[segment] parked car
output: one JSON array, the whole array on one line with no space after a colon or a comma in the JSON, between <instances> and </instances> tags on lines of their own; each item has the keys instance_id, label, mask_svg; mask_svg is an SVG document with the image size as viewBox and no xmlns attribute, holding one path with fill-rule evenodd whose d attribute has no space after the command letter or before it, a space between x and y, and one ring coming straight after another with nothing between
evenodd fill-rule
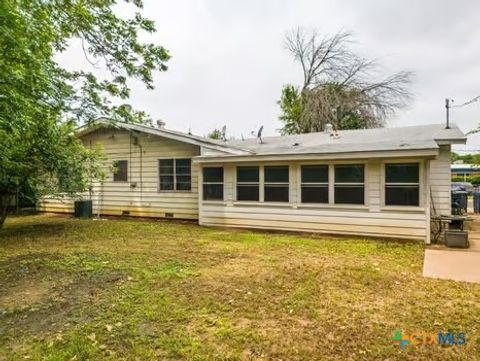
<instances>
[{"instance_id":1,"label":"parked car","mask_svg":"<svg viewBox=\"0 0 480 361\"><path fill-rule=\"evenodd\" d=\"M472 194L474 190L474 186L469 182L452 182L451 185L451 190L454 191L465 191L469 194L467 195L472 195Z\"/></svg>"}]
</instances>

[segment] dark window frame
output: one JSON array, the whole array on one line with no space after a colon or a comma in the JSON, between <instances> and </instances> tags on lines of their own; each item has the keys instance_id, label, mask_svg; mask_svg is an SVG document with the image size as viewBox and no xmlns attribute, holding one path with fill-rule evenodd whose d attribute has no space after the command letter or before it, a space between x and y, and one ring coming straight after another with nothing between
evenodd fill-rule
<instances>
[{"instance_id":1,"label":"dark window frame","mask_svg":"<svg viewBox=\"0 0 480 361\"><path fill-rule=\"evenodd\" d=\"M185 158L158 158L158 183L159 181L158 190L160 192L192 192L192 158ZM186 160L190 161L189 173L177 173L177 161L183 161ZM178 189L178 184L183 182L178 182L178 177L189 177L190 181L189 189ZM173 180L172 185L173 183L173 189L162 189L162 177L171 177ZM166 173L161 171L161 161L172 161L172 173Z\"/></svg>"},{"instance_id":2,"label":"dark window frame","mask_svg":"<svg viewBox=\"0 0 480 361\"><path fill-rule=\"evenodd\" d=\"M329 194L330 192L329 182L330 178L329 179L330 173L330 166L327 164L301 164L299 169L300 171L300 203L305 204L329 204L330 198ZM326 182L310 182L304 181L303 174L303 170L306 168L312 168L315 167L320 167L326 169L327 175ZM306 201L304 198L305 190L308 188L326 189L326 201L321 202L313 201Z\"/></svg>"},{"instance_id":3,"label":"dark window frame","mask_svg":"<svg viewBox=\"0 0 480 361\"><path fill-rule=\"evenodd\" d=\"M225 199L225 192L224 188L225 176L225 171L223 166L211 166L207 167L203 167L201 171L202 173L202 201L223 202ZM205 173L205 169L211 169L214 168L222 169L222 181L207 181L206 183L204 175ZM213 186L221 186L222 192L221 190L222 197L220 198L205 198L205 186Z\"/></svg>"},{"instance_id":4,"label":"dark window frame","mask_svg":"<svg viewBox=\"0 0 480 361\"><path fill-rule=\"evenodd\" d=\"M290 203L290 165L267 165L263 167L263 202L282 203ZM287 168L288 174L288 182L267 181L266 178L267 168ZM266 199L267 192L267 188L287 188L287 200L274 200Z\"/></svg>"},{"instance_id":5,"label":"dark window frame","mask_svg":"<svg viewBox=\"0 0 480 361\"><path fill-rule=\"evenodd\" d=\"M384 163L384 205L388 207L420 207L420 189L421 169L420 162L395 162L391 163ZM388 172L387 168L390 166L411 166L415 164L417 168L416 171L417 178L416 182L403 182L387 181ZM403 203L387 201L389 200L388 191L396 188L401 188L408 189L416 191L416 199L414 202L410 203L403 204Z\"/></svg>"},{"instance_id":6,"label":"dark window frame","mask_svg":"<svg viewBox=\"0 0 480 361\"><path fill-rule=\"evenodd\" d=\"M236 169L236 201L245 202L259 202L260 200L260 179L261 167L257 165L248 165L244 166L237 166ZM240 181L239 178L239 170L243 169L247 169L245 168L256 168L256 169L258 173L258 180L256 181ZM239 193L239 188L243 188L252 187L256 187L257 197L256 199L240 199L239 197L240 191Z\"/></svg>"},{"instance_id":7,"label":"dark window frame","mask_svg":"<svg viewBox=\"0 0 480 361\"><path fill-rule=\"evenodd\" d=\"M129 181L128 170L128 160L114 160L113 163L114 168L113 173L113 182L127 182ZM120 164L125 164L125 170L124 172L118 171L120 170L118 166ZM123 174L124 174L124 177L121 177ZM120 180L119 177L120 177L122 178Z\"/></svg>"},{"instance_id":8,"label":"dark window frame","mask_svg":"<svg viewBox=\"0 0 480 361\"><path fill-rule=\"evenodd\" d=\"M348 164L335 164L334 167L334 204L356 205L365 206L366 202L365 191L365 182L366 174L365 170L366 168L364 163L350 163ZM363 182L346 182L337 180L337 170L343 167L361 167L363 175ZM354 190L356 188L361 189L361 196L362 202L355 202L339 201L337 194L337 191L344 189Z\"/></svg>"}]
</instances>

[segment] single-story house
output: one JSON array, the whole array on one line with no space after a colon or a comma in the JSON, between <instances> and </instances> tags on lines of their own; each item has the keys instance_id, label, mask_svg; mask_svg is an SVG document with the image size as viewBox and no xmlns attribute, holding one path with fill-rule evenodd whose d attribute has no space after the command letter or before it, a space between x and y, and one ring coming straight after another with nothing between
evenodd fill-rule
<instances>
[{"instance_id":1,"label":"single-story house","mask_svg":"<svg viewBox=\"0 0 480 361\"><path fill-rule=\"evenodd\" d=\"M431 216L451 214L450 173L450 157L451 145L465 143L466 137L455 125L447 129L441 124L404 127L322 132L308 134L222 141L205 138L157 127L100 121L93 125L79 128L78 135L86 145L92 147L101 144L114 170L106 180L93 184L92 195L94 214L171 218L198 220L199 225L248 228L411 239L420 239L430 244L431 232ZM73 213L73 199L47 197L38 204L39 211Z\"/></svg>"}]
</instances>

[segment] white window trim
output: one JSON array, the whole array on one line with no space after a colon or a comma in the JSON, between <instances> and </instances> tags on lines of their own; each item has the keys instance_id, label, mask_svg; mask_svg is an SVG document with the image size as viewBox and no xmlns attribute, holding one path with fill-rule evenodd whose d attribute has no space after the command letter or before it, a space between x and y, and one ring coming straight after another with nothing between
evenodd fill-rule
<instances>
[{"instance_id":1,"label":"white window trim","mask_svg":"<svg viewBox=\"0 0 480 361\"><path fill-rule=\"evenodd\" d=\"M293 204L292 200L291 191L292 187L291 186L292 164L284 163L266 163L268 164L260 163L245 163L234 167L233 176L233 205L263 205L268 206L273 205L286 206L284 205L290 206ZM259 188L259 200L257 201L238 200L237 189L238 184L237 179L237 167L259 167L259 180L258 184ZM289 202L277 201L265 201L265 186L270 184L273 185L284 185L288 186L289 190ZM278 167L288 167L289 175L289 183L282 182L282 183L269 182L265 182L265 167Z\"/></svg>"},{"instance_id":2,"label":"white window trim","mask_svg":"<svg viewBox=\"0 0 480 361\"><path fill-rule=\"evenodd\" d=\"M299 164L297 169L298 175L298 185L299 183L298 192L298 204L302 206L307 205L319 205L319 206L332 204L331 202L330 181L331 167L329 163L323 162L324 163L307 164L303 163ZM302 186L326 186L328 193L328 202L302 202ZM302 182L302 166L327 166L327 175L328 179L327 182Z\"/></svg>"},{"instance_id":3,"label":"white window trim","mask_svg":"<svg viewBox=\"0 0 480 361\"><path fill-rule=\"evenodd\" d=\"M191 157L158 157L157 160L158 183L158 193L192 193L193 183L192 175L193 171L193 163ZM186 159L190 159L190 190L177 190L176 171L176 162L178 159L182 160ZM174 189L170 190L161 190L161 183L160 178L162 175L160 171L160 160L173 160L173 174L169 173L170 174L162 174L165 176L169 176L173 175L173 181Z\"/></svg>"},{"instance_id":4,"label":"white window trim","mask_svg":"<svg viewBox=\"0 0 480 361\"><path fill-rule=\"evenodd\" d=\"M208 165L210 166L201 167L199 170L200 173L199 176L201 182L199 186L199 197L202 203L207 205L210 204L226 204L225 196L226 194L226 189L225 184L226 186L225 175L225 167L222 165ZM208 168L222 168L223 170L223 182L205 182L203 178L203 170ZM204 193L203 191L204 185L222 185L223 191L223 195L222 199L207 199L209 200L204 199Z\"/></svg>"},{"instance_id":5,"label":"white window trim","mask_svg":"<svg viewBox=\"0 0 480 361\"><path fill-rule=\"evenodd\" d=\"M331 179L332 181L332 204L339 206L353 206L368 207L369 203L368 192L368 162L364 161L361 162L349 161L347 162L337 162L333 163L332 168L332 172L333 174ZM356 182L342 183L337 183L339 184L349 186L362 185L364 192L364 200L363 204L353 203L336 203L335 198L335 187L337 184L335 181L335 165L349 165L354 166L359 165L363 165L364 180L363 183Z\"/></svg>"},{"instance_id":6,"label":"white window trim","mask_svg":"<svg viewBox=\"0 0 480 361\"><path fill-rule=\"evenodd\" d=\"M285 187L285 185L288 189L288 201L266 201L263 197L263 202L265 203L276 204L291 204L292 202L290 190L290 180L291 168L290 164L267 164L262 167L264 176L262 187L263 191L264 194L265 192L265 187L269 186L270 187L274 187L276 186L281 187ZM288 182L266 182L265 179L265 167L287 167L288 171ZM265 197L265 194L262 195Z\"/></svg>"},{"instance_id":7,"label":"white window trim","mask_svg":"<svg viewBox=\"0 0 480 361\"><path fill-rule=\"evenodd\" d=\"M406 210L419 211L424 210L426 200L425 199L424 191L426 182L425 160L421 159L415 159L410 158L406 159L385 160L381 162L381 179L380 183L381 191L381 200L382 210ZM386 164L406 164L409 163L418 163L419 167L419 206L405 205L386 205L386 180L386 171L385 173ZM401 184L399 183L395 183L396 185Z\"/></svg>"},{"instance_id":8,"label":"white window trim","mask_svg":"<svg viewBox=\"0 0 480 361\"><path fill-rule=\"evenodd\" d=\"M262 178L261 173L262 175L262 166L257 164L251 164L246 165L242 164L243 165L238 165L234 167L234 173L233 171L234 181L234 195L233 193L234 202L257 203L262 199L262 195L263 195L261 190ZM238 168L241 167L258 167L259 174L259 178L258 182L238 182ZM258 186L259 190L259 200L238 200L238 187L239 185L243 185Z\"/></svg>"}]
</instances>

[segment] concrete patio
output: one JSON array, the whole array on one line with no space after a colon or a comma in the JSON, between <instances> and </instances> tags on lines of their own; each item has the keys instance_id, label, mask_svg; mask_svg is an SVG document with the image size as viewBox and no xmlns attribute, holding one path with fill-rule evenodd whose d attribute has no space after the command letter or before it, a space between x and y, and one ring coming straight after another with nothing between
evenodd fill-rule
<instances>
[{"instance_id":1,"label":"concrete patio","mask_svg":"<svg viewBox=\"0 0 480 361\"><path fill-rule=\"evenodd\" d=\"M471 215L475 219L468 225L470 248L466 249L460 249L448 248L442 245L434 245L426 247L424 261L423 276L427 277L459 281L480 283L480 215Z\"/></svg>"}]
</instances>

